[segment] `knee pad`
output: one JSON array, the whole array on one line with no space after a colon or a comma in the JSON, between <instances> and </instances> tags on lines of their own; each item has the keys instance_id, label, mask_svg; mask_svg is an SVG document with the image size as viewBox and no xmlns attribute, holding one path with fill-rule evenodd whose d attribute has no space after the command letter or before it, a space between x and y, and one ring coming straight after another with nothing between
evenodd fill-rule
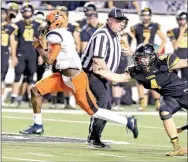
<instances>
[{"instance_id":1,"label":"knee pad","mask_svg":"<svg viewBox=\"0 0 188 162\"><path fill-rule=\"evenodd\" d=\"M172 116L172 110L166 105L164 105L160 107L159 113L161 120L164 120L162 121L170 119ZM163 112L168 112L168 114L166 115L162 115L161 113Z\"/></svg>"},{"instance_id":2,"label":"knee pad","mask_svg":"<svg viewBox=\"0 0 188 162\"><path fill-rule=\"evenodd\" d=\"M13 81L18 82L19 82L21 78L22 73L21 75L21 73L16 73L15 76L15 80Z\"/></svg>"}]
</instances>

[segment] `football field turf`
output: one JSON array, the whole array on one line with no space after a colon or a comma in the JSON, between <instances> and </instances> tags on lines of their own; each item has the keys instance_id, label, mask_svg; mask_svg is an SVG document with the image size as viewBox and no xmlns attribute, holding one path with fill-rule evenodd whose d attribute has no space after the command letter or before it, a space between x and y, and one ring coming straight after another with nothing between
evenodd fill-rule
<instances>
[{"instance_id":1,"label":"football field turf","mask_svg":"<svg viewBox=\"0 0 188 162\"><path fill-rule=\"evenodd\" d=\"M104 130L102 139L111 144L111 148L105 149L99 149L89 148L86 144L86 138L88 134L89 118L83 111L75 110L72 111L68 110L62 110L58 111L54 110L47 110L43 114L43 119L45 132L43 136L19 136L18 131L32 124L32 115L31 110L21 109L21 113L16 112L19 110L9 109L2 109L2 161L11 161L18 162L22 161L35 162L53 162L57 161L68 162L85 162L89 161L92 162L123 162L121 161L130 162L158 162L162 161L165 162L187 162L187 156L177 157L166 157L165 154L172 149L172 147L166 134L163 128L162 122L156 112L152 111L140 112L136 115L139 123L139 135L138 139L134 139L131 132L127 132L124 126L109 122ZM185 112L182 112L177 115L174 118L178 127L187 123L187 116ZM181 144L186 147L187 143L187 132L184 132L179 135ZM131 109L127 107L126 110L128 112L137 110L135 108ZM124 110L122 114L126 113Z\"/></svg>"}]
</instances>

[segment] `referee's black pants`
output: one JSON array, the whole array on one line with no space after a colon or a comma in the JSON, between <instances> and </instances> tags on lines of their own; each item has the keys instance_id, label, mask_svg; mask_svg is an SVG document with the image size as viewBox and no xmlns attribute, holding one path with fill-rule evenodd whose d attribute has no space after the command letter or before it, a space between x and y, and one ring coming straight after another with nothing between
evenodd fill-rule
<instances>
[{"instance_id":1,"label":"referee's black pants","mask_svg":"<svg viewBox=\"0 0 188 162\"><path fill-rule=\"evenodd\" d=\"M97 103L100 108L107 109L111 110L111 97L110 82L105 79L104 79L99 76L92 73L91 74L87 74L88 76L90 88L97 101ZM101 135L102 132L107 122L101 119L93 118L90 119L89 134L88 139L97 140L95 139L100 139Z\"/></svg>"}]
</instances>

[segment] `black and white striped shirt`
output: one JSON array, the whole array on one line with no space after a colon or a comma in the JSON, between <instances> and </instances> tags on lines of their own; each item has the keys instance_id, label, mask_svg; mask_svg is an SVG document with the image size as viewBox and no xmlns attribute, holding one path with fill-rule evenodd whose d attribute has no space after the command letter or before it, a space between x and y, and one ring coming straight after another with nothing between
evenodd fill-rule
<instances>
[{"instance_id":1,"label":"black and white striped shirt","mask_svg":"<svg viewBox=\"0 0 188 162\"><path fill-rule=\"evenodd\" d=\"M121 55L121 51L120 38L118 34L112 31L108 25L107 24L102 27L96 30L96 31L92 36L89 41L87 46L81 58L82 64L84 71L91 71L92 69L93 58L100 58L104 59L109 69L113 72L115 72L119 65Z\"/></svg>"}]
</instances>

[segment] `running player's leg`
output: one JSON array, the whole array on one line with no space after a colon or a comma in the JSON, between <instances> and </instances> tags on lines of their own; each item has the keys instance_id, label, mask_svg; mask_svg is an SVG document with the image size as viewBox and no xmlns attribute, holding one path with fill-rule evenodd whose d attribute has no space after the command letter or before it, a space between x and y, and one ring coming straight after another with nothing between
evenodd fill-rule
<instances>
[{"instance_id":1,"label":"running player's leg","mask_svg":"<svg viewBox=\"0 0 188 162\"><path fill-rule=\"evenodd\" d=\"M174 98L170 97L161 97L161 101L160 114L161 119L163 122L164 127L166 132L171 140L171 142L173 145L174 149L166 154L168 156L179 156L184 155L184 151L181 147L179 143L179 139L178 138L176 126L174 120L172 118L172 114L173 114L180 110L181 106L180 105Z\"/></svg>"},{"instance_id":2,"label":"running player's leg","mask_svg":"<svg viewBox=\"0 0 188 162\"><path fill-rule=\"evenodd\" d=\"M117 114L109 110L99 108L96 103L95 97L93 95L90 89L89 90L89 85L87 75L83 72L82 71L79 75L71 79L74 86L75 91L73 93L78 104L82 109L86 111L89 115L94 117L97 118L105 120L109 120L120 124L125 125L133 132L134 136L134 138L137 138L138 134L137 125L137 120L133 117L128 118L124 116L117 115Z\"/></svg>"},{"instance_id":3,"label":"running player's leg","mask_svg":"<svg viewBox=\"0 0 188 162\"><path fill-rule=\"evenodd\" d=\"M31 88L31 100L33 109L34 117L34 125L29 128L25 129L20 131L20 133L25 134L41 134L44 132L43 127L41 110L42 102L42 96L48 93L57 92L67 91L69 90L68 87L66 87L62 79L62 75L58 73L57 73L52 74L52 75L37 82L33 88Z\"/></svg>"}]
</instances>

